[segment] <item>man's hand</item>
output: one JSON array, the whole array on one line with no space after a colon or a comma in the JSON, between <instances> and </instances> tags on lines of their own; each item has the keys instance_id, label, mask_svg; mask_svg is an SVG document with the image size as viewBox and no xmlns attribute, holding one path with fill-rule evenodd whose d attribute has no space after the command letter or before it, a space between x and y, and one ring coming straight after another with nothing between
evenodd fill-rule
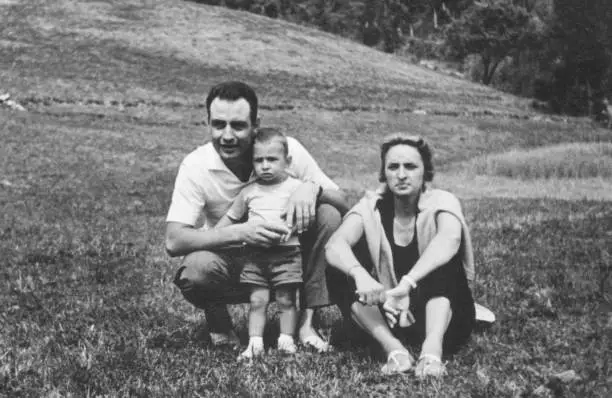
<instances>
[{"instance_id":1,"label":"man's hand","mask_svg":"<svg viewBox=\"0 0 612 398\"><path fill-rule=\"evenodd\" d=\"M384 286L373 278L372 276L363 269L358 269L354 274L354 279L356 287L356 294L358 298L358 301L365 305L378 305L384 301Z\"/></svg>"},{"instance_id":2,"label":"man's hand","mask_svg":"<svg viewBox=\"0 0 612 398\"><path fill-rule=\"evenodd\" d=\"M317 197L320 187L319 185L313 182L305 182L295 190L289 199L285 214L287 223L290 229L295 230L299 234L305 231L316 220L316 205Z\"/></svg>"},{"instance_id":3,"label":"man's hand","mask_svg":"<svg viewBox=\"0 0 612 398\"><path fill-rule=\"evenodd\" d=\"M291 230L286 226L282 224L262 221L250 221L243 224L242 241L248 245L267 248L278 244L285 235L289 234Z\"/></svg>"}]
</instances>

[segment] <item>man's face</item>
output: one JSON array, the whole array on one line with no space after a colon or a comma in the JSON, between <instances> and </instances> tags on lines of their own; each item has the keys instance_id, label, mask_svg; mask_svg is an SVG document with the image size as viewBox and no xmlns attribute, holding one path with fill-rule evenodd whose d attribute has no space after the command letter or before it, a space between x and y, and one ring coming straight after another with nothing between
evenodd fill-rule
<instances>
[{"instance_id":1,"label":"man's face","mask_svg":"<svg viewBox=\"0 0 612 398\"><path fill-rule=\"evenodd\" d=\"M210 119L209 128L212 138L212 142L214 147L224 162L228 162L244 160L248 160L252 144L253 132L253 126L250 119L250 107L248 102L243 98L233 101L224 100L216 97L212 102L210 108Z\"/></svg>"},{"instance_id":2,"label":"man's face","mask_svg":"<svg viewBox=\"0 0 612 398\"><path fill-rule=\"evenodd\" d=\"M256 142L253 147L253 162L254 170L260 182L270 184L277 183L283 181L286 175L286 169L290 162L290 158L285 155L285 150L282 144L279 140L273 139L271 141L265 142Z\"/></svg>"}]
</instances>

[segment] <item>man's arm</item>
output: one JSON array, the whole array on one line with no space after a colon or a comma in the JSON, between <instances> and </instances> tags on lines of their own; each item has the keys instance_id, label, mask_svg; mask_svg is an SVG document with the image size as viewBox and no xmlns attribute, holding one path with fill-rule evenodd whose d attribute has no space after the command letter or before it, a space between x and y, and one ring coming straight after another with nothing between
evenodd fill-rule
<instances>
[{"instance_id":1,"label":"man's arm","mask_svg":"<svg viewBox=\"0 0 612 398\"><path fill-rule=\"evenodd\" d=\"M347 196L343 190L337 189L323 189L319 198L319 203L326 203L331 205L335 207L340 213L343 217L347 213L349 209Z\"/></svg>"},{"instance_id":2,"label":"man's arm","mask_svg":"<svg viewBox=\"0 0 612 398\"><path fill-rule=\"evenodd\" d=\"M175 222L168 222L166 230L166 250L172 256L178 256L201 250L210 250L233 245L247 244L262 247L269 247L279 242L290 230L285 226L267 222L251 222L236 224L236 220L241 220L246 211L246 204L242 192L234 201L227 213L220 219L213 229L207 230L198 230L189 225Z\"/></svg>"},{"instance_id":3,"label":"man's arm","mask_svg":"<svg viewBox=\"0 0 612 398\"><path fill-rule=\"evenodd\" d=\"M182 163L177 175L171 203L167 219L165 242L166 251L172 256L180 256L202 250L212 250L223 247L245 243L257 246L268 247L275 240L287 232L278 226L265 223L253 223L230 225L221 228L206 230L201 230L194 227L200 215L201 211L207 204L199 183L193 176L193 170L198 168L198 164L193 164L191 158Z\"/></svg>"},{"instance_id":4,"label":"man's arm","mask_svg":"<svg viewBox=\"0 0 612 398\"><path fill-rule=\"evenodd\" d=\"M204 231L196 229L189 225L177 222L171 222L167 223L166 232L166 250L172 256L185 255L195 251L204 250L208 250L231 245L242 244L245 239L245 228L235 224L234 220L241 219L244 214L246 206L243 192L241 192L233 202L230 208L214 227L214 229Z\"/></svg>"},{"instance_id":5,"label":"man's arm","mask_svg":"<svg viewBox=\"0 0 612 398\"><path fill-rule=\"evenodd\" d=\"M203 250L210 250L233 244L241 244L248 240L246 236L248 232L245 224L238 224L216 229L204 230L199 230L190 225L177 222L168 222L166 226L165 243L167 253L172 257L186 255L193 252Z\"/></svg>"},{"instance_id":6,"label":"man's arm","mask_svg":"<svg viewBox=\"0 0 612 398\"><path fill-rule=\"evenodd\" d=\"M261 221L255 221L207 230L199 230L190 225L174 222L167 222L165 243L168 254L173 257L186 255L196 251L205 250L212 250L233 245L247 244L247 245L267 248L277 244L286 235L290 233L290 229L285 226L280 224Z\"/></svg>"},{"instance_id":7,"label":"man's arm","mask_svg":"<svg viewBox=\"0 0 612 398\"><path fill-rule=\"evenodd\" d=\"M295 221L297 232L301 233L311 225L316 218L316 210L317 198L322 203L327 203L337 208L341 214L345 214L349 209L347 197L330 178L322 171L317 163L307 150L296 140L290 137L288 139L290 151L292 158L292 168L296 175L295 177L305 182L292 195L287 206L287 217L288 221ZM323 188L320 196L320 188Z\"/></svg>"}]
</instances>

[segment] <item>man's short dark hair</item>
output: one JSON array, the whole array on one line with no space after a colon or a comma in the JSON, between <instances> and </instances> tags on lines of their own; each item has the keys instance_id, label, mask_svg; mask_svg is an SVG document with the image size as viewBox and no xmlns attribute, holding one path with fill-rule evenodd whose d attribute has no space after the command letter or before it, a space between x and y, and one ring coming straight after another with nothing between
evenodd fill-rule
<instances>
[{"instance_id":1,"label":"man's short dark hair","mask_svg":"<svg viewBox=\"0 0 612 398\"><path fill-rule=\"evenodd\" d=\"M211 88L206 99L206 106L208 117L208 121L210 121L210 110L211 104L215 98L230 101L236 101L243 97L247 101L250 107L250 118L252 126L256 125L258 109L258 99L256 94L252 87L245 83L238 81L226 81L218 84Z\"/></svg>"}]
</instances>

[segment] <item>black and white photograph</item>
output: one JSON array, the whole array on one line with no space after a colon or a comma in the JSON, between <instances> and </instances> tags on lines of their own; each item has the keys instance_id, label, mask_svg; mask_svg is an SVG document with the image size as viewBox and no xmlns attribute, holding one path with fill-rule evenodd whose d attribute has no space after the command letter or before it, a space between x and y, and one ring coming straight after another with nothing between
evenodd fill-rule
<instances>
[{"instance_id":1,"label":"black and white photograph","mask_svg":"<svg viewBox=\"0 0 612 398\"><path fill-rule=\"evenodd\" d=\"M553 398L612 397L612 0L0 0L0 397L470 397Z\"/></svg>"}]
</instances>

